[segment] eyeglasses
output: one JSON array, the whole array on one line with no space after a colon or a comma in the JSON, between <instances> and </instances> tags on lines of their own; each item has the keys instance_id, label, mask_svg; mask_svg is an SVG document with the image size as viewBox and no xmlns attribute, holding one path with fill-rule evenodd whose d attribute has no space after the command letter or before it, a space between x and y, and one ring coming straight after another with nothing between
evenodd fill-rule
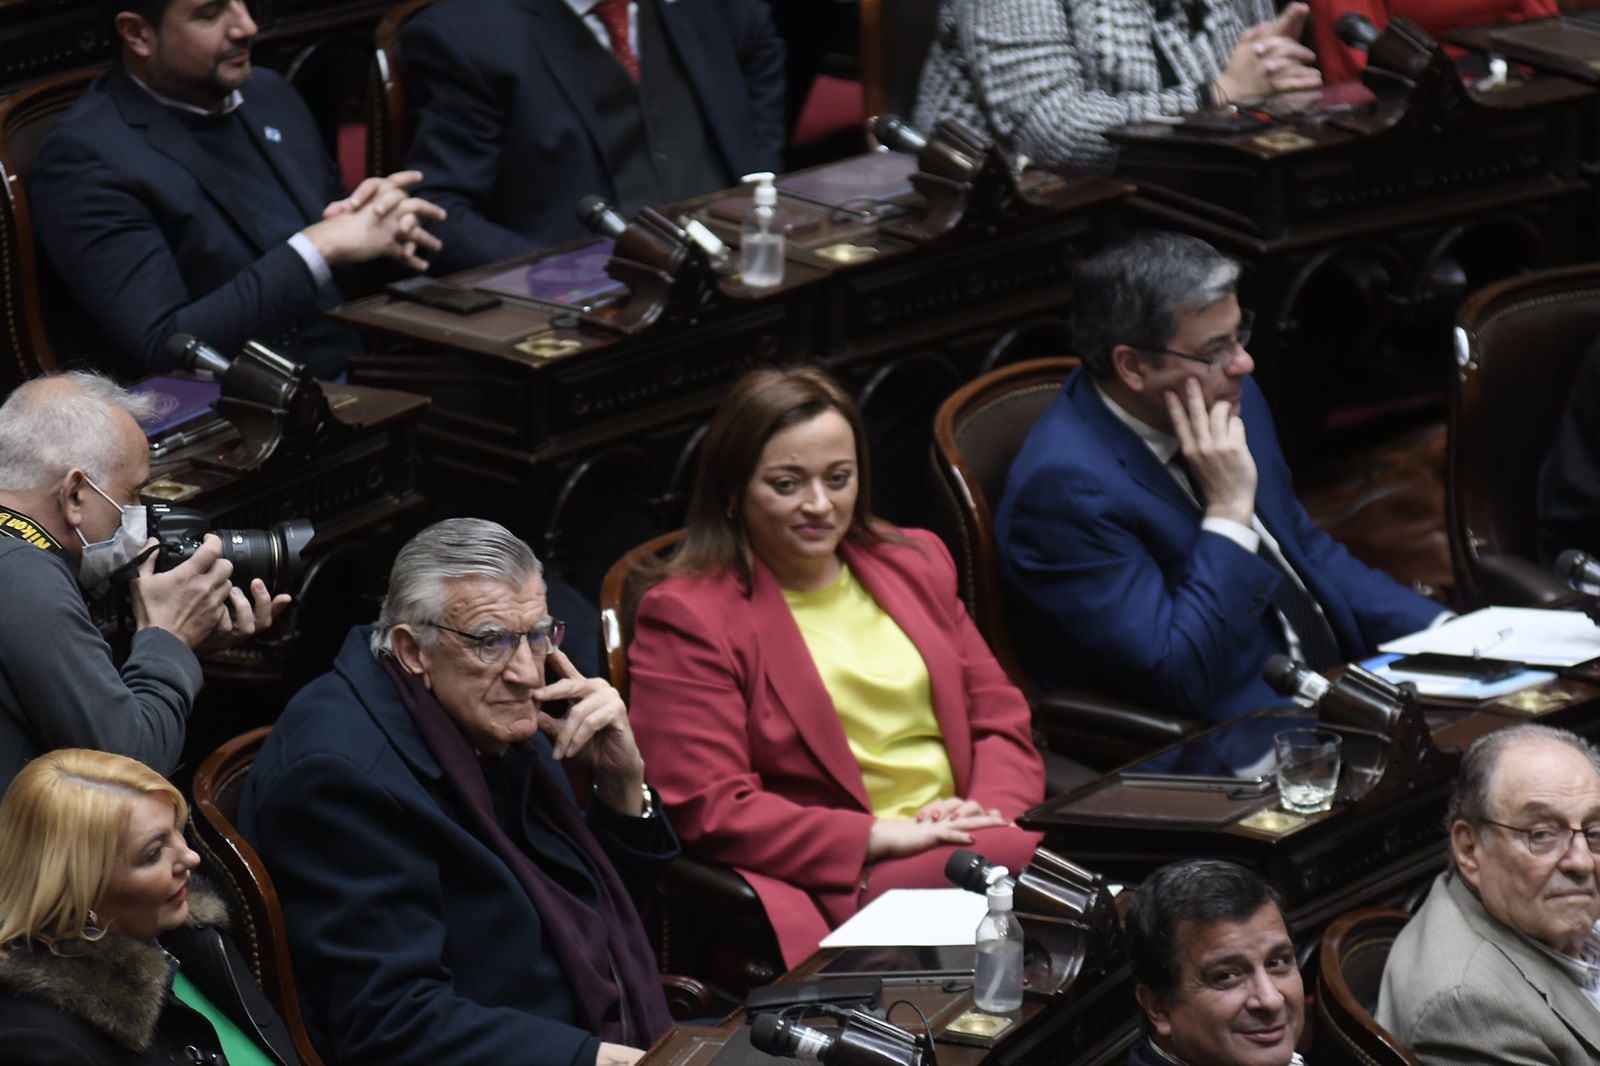
<instances>
[{"instance_id":1,"label":"eyeglasses","mask_svg":"<svg viewBox=\"0 0 1600 1066\"><path fill-rule=\"evenodd\" d=\"M1590 853L1600 854L1600 823L1579 827L1557 826L1542 826L1526 829L1480 817L1479 822L1498 827L1523 837L1528 850L1533 856L1546 857L1555 854L1565 854L1570 847L1574 837L1582 833Z\"/></svg>"},{"instance_id":2,"label":"eyeglasses","mask_svg":"<svg viewBox=\"0 0 1600 1066\"><path fill-rule=\"evenodd\" d=\"M1169 355L1200 364L1210 369L1228 365L1231 357L1246 348L1251 338L1255 316L1251 310L1242 310L1238 327L1232 337L1222 339L1212 343L1203 352L1189 353L1166 348L1138 349L1145 352Z\"/></svg>"},{"instance_id":3,"label":"eyeglasses","mask_svg":"<svg viewBox=\"0 0 1600 1066\"><path fill-rule=\"evenodd\" d=\"M494 628L475 633L463 631L432 622L420 623L455 635L476 652L478 659L488 665L498 665L512 656L522 640L526 639L531 653L537 657L544 657L561 645L566 629L566 622L551 619L526 632L515 632Z\"/></svg>"}]
</instances>

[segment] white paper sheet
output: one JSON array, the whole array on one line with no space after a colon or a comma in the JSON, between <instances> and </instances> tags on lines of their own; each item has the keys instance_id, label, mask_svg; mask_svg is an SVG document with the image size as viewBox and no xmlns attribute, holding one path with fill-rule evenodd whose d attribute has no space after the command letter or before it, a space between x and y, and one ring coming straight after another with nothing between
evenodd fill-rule
<instances>
[{"instance_id":1,"label":"white paper sheet","mask_svg":"<svg viewBox=\"0 0 1600 1066\"><path fill-rule=\"evenodd\" d=\"M988 908L985 896L957 888L935 889L890 889L830 933L821 943L820 947L973 945L977 928Z\"/></svg>"},{"instance_id":2,"label":"white paper sheet","mask_svg":"<svg viewBox=\"0 0 1600 1066\"><path fill-rule=\"evenodd\" d=\"M1379 650L1404 654L1433 653L1460 656L1491 658L1542 666L1568 667L1600 656L1600 629L1583 612L1527 608L1489 607L1381 645Z\"/></svg>"}]
</instances>

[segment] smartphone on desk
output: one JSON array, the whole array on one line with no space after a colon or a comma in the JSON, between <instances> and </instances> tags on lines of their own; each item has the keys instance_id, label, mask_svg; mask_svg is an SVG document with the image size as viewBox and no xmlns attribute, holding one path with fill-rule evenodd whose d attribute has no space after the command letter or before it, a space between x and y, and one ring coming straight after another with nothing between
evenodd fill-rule
<instances>
[{"instance_id":1,"label":"smartphone on desk","mask_svg":"<svg viewBox=\"0 0 1600 1066\"><path fill-rule=\"evenodd\" d=\"M1385 669L1390 672L1437 675L1469 679L1486 684L1507 679L1527 669L1524 664L1504 660L1455 656L1437 653L1420 653L1399 658L1386 664Z\"/></svg>"}]
</instances>

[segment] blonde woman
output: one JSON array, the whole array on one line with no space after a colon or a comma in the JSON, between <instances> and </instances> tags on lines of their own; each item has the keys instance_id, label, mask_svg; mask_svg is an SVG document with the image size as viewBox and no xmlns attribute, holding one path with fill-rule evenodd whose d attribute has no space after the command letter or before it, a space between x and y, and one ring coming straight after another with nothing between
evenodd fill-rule
<instances>
[{"instance_id":1,"label":"blonde woman","mask_svg":"<svg viewBox=\"0 0 1600 1066\"><path fill-rule=\"evenodd\" d=\"M242 958L218 927L226 922L226 908L191 878L200 860L183 839L187 807L178 790L147 766L127 757L81 749L63 749L37 757L15 778L0 805L0 1046L8 1066L72 1063L76 1066L269 1066L298 1066L286 1030L265 1000Z\"/></svg>"}]
</instances>

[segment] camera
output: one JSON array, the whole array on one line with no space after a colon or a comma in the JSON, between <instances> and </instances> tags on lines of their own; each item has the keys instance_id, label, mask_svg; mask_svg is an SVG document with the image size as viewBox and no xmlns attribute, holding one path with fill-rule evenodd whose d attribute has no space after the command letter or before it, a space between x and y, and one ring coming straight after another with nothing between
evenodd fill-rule
<instances>
[{"instance_id":1,"label":"camera","mask_svg":"<svg viewBox=\"0 0 1600 1066\"><path fill-rule=\"evenodd\" d=\"M222 543L222 558L233 562L232 583L247 591L252 580L258 578L264 582L270 594L297 593L306 569L302 553L315 534L312 522L304 519L276 523L270 530L246 530L210 529L211 520L203 512L161 504L147 505L148 534L159 541L155 571L169 571L191 558L200 547L207 533L215 533Z\"/></svg>"}]
</instances>

